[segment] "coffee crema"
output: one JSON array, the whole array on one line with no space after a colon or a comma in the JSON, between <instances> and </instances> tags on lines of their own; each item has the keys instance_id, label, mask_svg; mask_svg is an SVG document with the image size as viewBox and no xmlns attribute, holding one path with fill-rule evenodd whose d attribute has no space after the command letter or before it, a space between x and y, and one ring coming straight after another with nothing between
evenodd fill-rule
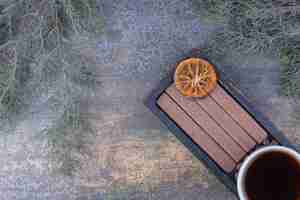
<instances>
[{"instance_id":1,"label":"coffee crema","mask_svg":"<svg viewBox=\"0 0 300 200\"><path fill-rule=\"evenodd\" d=\"M246 174L245 181L245 189L249 200L300 200L300 164L297 160L287 153L278 151L274 151L272 152L268 152L259 156L251 165L248 170Z\"/></svg>"}]
</instances>

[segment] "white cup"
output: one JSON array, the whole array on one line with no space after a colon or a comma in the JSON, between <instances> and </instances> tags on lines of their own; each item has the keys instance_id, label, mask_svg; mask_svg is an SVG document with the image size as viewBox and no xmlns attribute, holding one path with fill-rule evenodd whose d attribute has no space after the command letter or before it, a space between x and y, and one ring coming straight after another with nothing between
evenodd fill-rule
<instances>
[{"instance_id":1,"label":"white cup","mask_svg":"<svg viewBox=\"0 0 300 200\"><path fill-rule=\"evenodd\" d=\"M267 153L274 152L280 152L286 154L295 160L300 162L300 154L293 150L289 148L276 145L272 146L263 147L255 151L248 156L244 161L241 166L238 173L237 179L237 183L238 195L240 199L241 200L250 200L250 199L246 191L246 187L245 182L246 176L249 169L255 162L256 160ZM288 199L286 200L291 200L289 199Z\"/></svg>"}]
</instances>

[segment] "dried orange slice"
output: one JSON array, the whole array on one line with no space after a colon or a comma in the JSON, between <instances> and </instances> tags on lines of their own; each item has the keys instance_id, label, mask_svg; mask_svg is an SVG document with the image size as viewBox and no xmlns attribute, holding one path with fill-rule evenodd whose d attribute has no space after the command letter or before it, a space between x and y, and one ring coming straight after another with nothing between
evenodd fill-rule
<instances>
[{"instance_id":1,"label":"dried orange slice","mask_svg":"<svg viewBox=\"0 0 300 200\"><path fill-rule=\"evenodd\" d=\"M175 79L176 88L180 91L182 95L186 96L197 97L205 97L216 87L217 83L217 75L215 71L213 66L205 60L198 58L191 58L183 61L177 66L174 79Z\"/></svg>"}]
</instances>

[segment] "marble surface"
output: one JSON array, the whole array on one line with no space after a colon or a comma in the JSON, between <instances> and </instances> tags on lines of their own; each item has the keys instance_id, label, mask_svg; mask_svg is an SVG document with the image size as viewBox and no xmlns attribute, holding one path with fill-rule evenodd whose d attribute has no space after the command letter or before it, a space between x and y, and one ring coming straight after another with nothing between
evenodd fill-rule
<instances>
[{"instance_id":1,"label":"marble surface","mask_svg":"<svg viewBox=\"0 0 300 200\"><path fill-rule=\"evenodd\" d=\"M104 33L89 42L75 44L80 54L95 64L98 80L102 83L97 87L95 95L87 105L87 111L97 131L92 144L89 148L92 153L86 157L80 157L80 168L71 176L51 173L51 168L56 164L49 161L48 152L44 140L37 140L34 133L42 129L55 114L47 110L46 104L39 104L39 112L26 117L15 129L15 133L1 136L0 145L0 199L10 200L17 199L56 199L94 200L127 199L133 200L152 199L163 200L167 199L180 200L232 200L236 198L197 160L190 153L142 103L146 97L179 61L189 55L194 48L201 48L209 39L218 26L212 23L202 22L190 0L97 0L100 15L104 18ZM300 136L297 132L298 128L292 121L291 115L295 109L294 103L289 99L278 95L279 79L278 81L279 64L276 59L259 56L228 56L224 62L222 67L249 98L252 103L272 120L278 128L284 131L294 144L300 144ZM9 44L4 44L1 49L9 48Z\"/></svg>"}]
</instances>

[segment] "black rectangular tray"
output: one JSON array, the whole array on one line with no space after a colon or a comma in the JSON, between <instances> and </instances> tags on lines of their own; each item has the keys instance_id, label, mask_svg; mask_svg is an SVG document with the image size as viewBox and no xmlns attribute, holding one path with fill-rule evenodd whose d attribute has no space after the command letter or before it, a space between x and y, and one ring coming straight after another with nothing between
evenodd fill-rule
<instances>
[{"instance_id":1,"label":"black rectangular tray","mask_svg":"<svg viewBox=\"0 0 300 200\"><path fill-rule=\"evenodd\" d=\"M156 103L158 99L165 89L169 87L173 82L173 76L168 76L167 78L161 81L155 90L154 89L145 102L146 106L158 117L177 138L193 153L193 155L203 162L217 177L220 181L224 183L231 191L237 195L237 191L235 175L236 171L231 173L227 173L218 166L208 155L203 149L193 142L191 138L162 110L160 108ZM251 104L247 99L233 83L229 78L227 78L225 73L215 66L219 76L219 83L227 92L230 95L255 119L268 134L268 140L275 139L280 145L295 149L294 147L288 140L281 131L278 130L268 118L267 118L253 106ZM255 150L258 146L257 147L252 150Z\"/></svg>"}]
</instances>

